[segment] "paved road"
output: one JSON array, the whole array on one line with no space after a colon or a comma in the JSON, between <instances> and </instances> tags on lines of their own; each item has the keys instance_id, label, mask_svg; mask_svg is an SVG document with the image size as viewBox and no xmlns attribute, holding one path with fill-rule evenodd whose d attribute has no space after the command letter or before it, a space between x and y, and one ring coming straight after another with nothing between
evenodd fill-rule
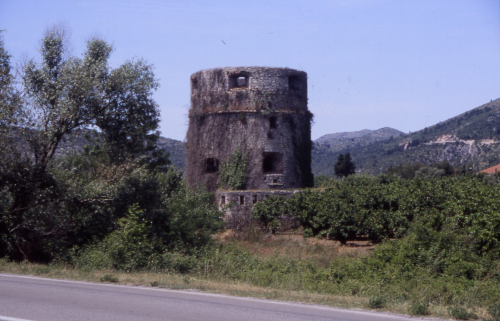
<instances>
[{"instance_id":1,"label":"paved road","mask_svg":"<svg viewBox=\"0 0 500 321\"><path fill-rule=\"evenodd\" d=\"M47 279L42 278L0 274L0 321L16 321L27 320L34 321L87 320L100 321L117 320L121 321L136 320L146 321L157 320L173 320L180 321L195 320L242 321L271 320L275 321L286 320L299 320L303 321L314 320L357 321L366 320L377 321L388 320L393 321L416 320L416 318L405 317L388 314L345 310L313 305L298 304L212 294L151 288L101 284Z\"/></svg>"}]
</instances>

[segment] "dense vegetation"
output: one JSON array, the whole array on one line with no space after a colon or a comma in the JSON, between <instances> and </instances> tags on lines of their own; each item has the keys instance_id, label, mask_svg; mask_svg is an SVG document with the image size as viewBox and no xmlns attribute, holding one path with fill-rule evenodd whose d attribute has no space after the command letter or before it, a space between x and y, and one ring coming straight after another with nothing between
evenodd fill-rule
<instances>
[{"instance_id":1,"label":"dense vegetation","mask_svg":"<svg viewBox=\"0 0 500 321\"><path fill-rule=\"evenodd\" d=\"M140 59L128 61L114 69L107 64L113 47L101 39L92 37L87 43L87 49L82 59L68 55L66 31L62 28L52 27L45 32L40 49L41 61L29 60L24 66L19 82L11 75L10 58L0 38L1 71L0 156L0 257L6 256L15 261L47 262L58 261L72 262L83 252L88 253L85 257L97 257L97 253L108 256L112 267L133 269L149 267L136 256L139 250L146 256L170 252L193 254L211 242L211 235L221 227L220 215L209 196L201 192L187 191L183 186L180 173L171 168L168 156L157 147L159 114L157 103L152 99L152 93L159 85L150 66ZM57 153L68 139L83 141L85 145L81 153L73 149L63 153ZM140 242L141 248L128 243ZM117 250L118 254L109 253L110 249Z\"/></svg>"},{"instance_id":2,"label":"dense vegetation","mask_svg":"<svg viewBox=\"0 0 500 321\"><path fill-rule=\"evenodd\" d=\"M493 253L500 256L500 202L498 198L500 188L483 177L467 177L469 176L416 179L409 180L387 175L377 177L351 176L342 180L331 180L326 183L327 188L320 192L312 190L299 193L290 198L280 197L270 197L256 205L253 212L254 218L263 223L265 227L276 228L280 223L280 218L284 215L290 215L296 218L303 228L305 236L316 236L329 239L335 239L345 244L347 240L363 237L376 242L386 239L404 237L417 225L426 226L438 232L453 232L471 238L467 242L480 254Z\"/></svg>"},{"instance_id":3,"label":"dense vegetation","mask_svg":"<svg viewBox=\"0 0 500 321\"><path fill-rule=\"evenodd\" d=\"M324 191L305 191L287 199L283 197L271 197L256 205L252 216L273 232L279 229L280 220L283 215L293 215L304 229L304 235L337 240L344 244L357 238L364 238L377 242L383 241L370 256L360 261L356 260L332 262L324 277L325 287L341 284L347 287L371 284L379 284L393 295L407 296L417 301L416 293L425 296L420 299L430 303L463 304L467 301L481 297L484 303L495 304L500 302L498 289L500 266L500 186L483 177L467 176L452 177L404 179L389 175L375 177L351 176L342 180L329 180ZM423 285L428 289L421 293ZM446 291L459 291L451 294Z\"/></svg>"}]
</instances>

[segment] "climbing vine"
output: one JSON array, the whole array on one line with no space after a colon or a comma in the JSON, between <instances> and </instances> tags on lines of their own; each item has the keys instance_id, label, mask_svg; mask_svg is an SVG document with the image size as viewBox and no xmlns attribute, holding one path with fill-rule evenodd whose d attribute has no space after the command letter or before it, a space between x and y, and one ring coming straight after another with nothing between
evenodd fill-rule
<instances>
[{"instance_id":1,"label":"climbing vine","mask_svg":"<svg viewBox=\"0 0 500 321\"><path fill-rule=\"evenodd\" d=\"M265 116L269 116L272 112L272 103L269 98L269 94L268 92L264 92L258 91L259 94L263 94L263 98L262 96L258 98L254 98L254 102L257 110L260 110L261 114Z\"/></svg>"},{"instance_id":2,"label":"climbing vine","mask_svg":"<svg viewBox=\"0 0 500 321\"><path fill-rule=\"evenodd\" d=\"M233 190L244 189L246 184L247 179L248 159L248 155L246 152L244 155L238 147L228 160L221 165L218 187L221 188Z\"/></svg>"}]
</instances>

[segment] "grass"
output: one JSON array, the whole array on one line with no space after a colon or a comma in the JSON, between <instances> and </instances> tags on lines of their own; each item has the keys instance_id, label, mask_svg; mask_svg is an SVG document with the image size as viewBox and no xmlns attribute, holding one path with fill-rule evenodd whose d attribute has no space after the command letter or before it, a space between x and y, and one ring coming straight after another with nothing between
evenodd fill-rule
<instances>
[{"instance_id":1,"label":"grass","mask_svg":"<svg viewBox=\"0 0 500 321\"><path fill-rule=\"evenodd\" d=\"M429 304L425 302L414 302L410 307L410 313L413 315L417 315L424 316L429 314Z\"/></svg>"},{"instance_id":2,"label":"grass","mask_svg":"<svg viewBox=\"0 0 500 321\"><path fill-rule=\"evenodd\" d=\"M242 274L228 272L222 268L220 261L211 273L187 273L189 274L144 271L131 273L109 269L96 269L88 267L77 268L59 263L48 265L9 262L4 259L0 260L0 273L31 275L59 279L66 279L102 283L109 283L179 290L194 290L214 293L325 305L342 308L371 309L400 314L423 315L446 318L458 318L466 316L476 316L480 319L492 319L487 307L475 306L465 301L458 305L452 305L444 299L428 302L425 296L433 295L425 285L416 288L415 293L401 293L394 295L402 285L369 284L362 280L335 284L335 279L328 278L326 283L318 279L310 281L314 286L302 283L307 279L307 271L301 271L299 266L299 272L274 274L262 268L268 263L270 267L273 262L283 262L292 266L291 262L306 262L319 270L319 274L329 272L333 263L351 264L365 259L375 246L364 240L349 242L347 246L340 246L339 242L314 239L304 239L299 232L276 235L270 235L257 230L251 230L243 234L237 234L232 231L226 231L216 236L216 240L221 244L242 250L256 260L251 262L261 262ZM221 258L229 264L235 264L234 258L229 256ZM447 293L455 290L450 287ZM342 264L338 269L342 272ZM413 280L418 284L420 280ZM411 294L413 298L407 296Z\"/></svg>"},{"instance_id":3,"label":"grass","mask_svg":"<svg viewBox=\"0 0 500 321\"><path fill-rule=\"evenodd\" d=\"M222 281L205 278L173 273L137 272L130 273L111 270L100 270L78 269L62 264L55 264L48 266L29 263L15 263L1 259L0 264L0 273L36 276L49 278L82 281L98 283L114 283L124 285L154 287L178 290L184 290L188 289L214 293L251 297L320 304L346 308L365 308L366 304L362 298L315 294L301 291L288 291L256 286L236 281Z\"/></svg>"},{"instance_id":4,"label":"grass","mask_svg":"<svg viewBox=\"0 0 500 321\"><path fill-rule=\"evenodd\" d=\"M384 307L385 305L385 299L382 297L370 297L369 300L369 307L373 309L380 309Z\"/></svg>"},{"instance_id":5,"label":"grass","mask_svg":"<svg viewBox=\"0 0 500 321\"><path fill-rule=\"evenodd\" d=\"M375 246L371 242L364 240L360 240L348 242L347 246L340 246L339 242L331 240L312 238L304 238L301 234L301 230L277 235L265 233L257 229L255 229L244 234L238 234L231 230L218 234L215 238L220 242L234 245L262 258L266 258L276 256L294 260L312 260L324 267L328 267L331 261L336 259L348 257L351 258L359 258L368 254Z\"/></svg>"},{"instance_id":6,"label":"grass","mask_svg":"<svg viewBox=\"0 0 500 321\"><path fill-rule=\"evenodd\" d=\"M102 282L115 283L119 283L119 278L115 276L109 274L105 274L100 280Z\"/></svg>"}]
</instances>

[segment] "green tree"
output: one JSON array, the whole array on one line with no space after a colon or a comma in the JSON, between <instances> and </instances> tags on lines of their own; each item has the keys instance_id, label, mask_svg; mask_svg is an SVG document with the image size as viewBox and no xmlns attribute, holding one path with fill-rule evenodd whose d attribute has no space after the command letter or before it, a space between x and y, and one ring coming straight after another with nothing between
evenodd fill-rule
<instances>
[{"instance_id":1,"label":"green tree","mask_svg":"<svg viewBox=\"0 0 500 321\"><path fill-rule=\"evenodd\" d=\"M20 123L33 154L33 161L39 167L39 171L43 172L64 136L75 129L96 126L101 129L112 161L122 162L127 158L152 150L158 136L159 113L157 104L152 98L153 91L157 89L158 83L154 76L151 65L146 64L144 60L130 60L114 70L108 66L108 60L113 49L111 45L98 38L93 38L87 41L87 49L82 59L68 55L65 44L67 36L63 28L53 27L45 32L40 50L42 61L38 64L32 59L25 65L23 78L24 92L26 102L20 112Z\"/></svg>"},{"instance_id":2,"label":"green tree","mask_svg":"<svg viewBox=\"0 0 500 321\"><path fill-rule=\"evenodd\" d=\"M340 178L342 177L346 177L355 173L355 165L352 160L349 152L348 151L345 155L341 154L339 155L336 163L334 167L335 175Z\"/></svg>"},{"instance_id":3,"label":"green tree","mask_svg":"<svg viewBox=\"0 0 500 321\"><path fill-rule=\"evenodd\" d=\"M415 172L419 171L421 168L425 167L425 165L417 162L412 162L414 163L409 163L399 164L395 166L391 165L389 167L386 171L386 174L395 176L400 177L406 179L413 179L415 176Z\"/></svg>"},{"instance_id":4,"label":"green tree","mask_svg":"<svg viewBox=\"0 0 500 321\"><path fill-rule=\"evenodd\" d=\"M16 125L17 116L15 112L18 108L20 103L20 95L14 86L14 78L11 72L10 57L4 46L4 41L2 33L0 29L0 160L1 158L0 167L1 168L7 163L17 158L13 150L12 146L14 146L12 136L10 132L10 128L12 124Z\"/></svg>"},{"instance_id":5,"label":"green tree","mask_svg":"<svg viewBox=\"0 0 500 321\"><path fill-rule=\"evenodd\" d=\"M62 180L57 180L53 175L53 158L60 143L70 133L79 129L99 128L102 143L95 146L103 152L112 172L120 173L119 165L124 164L124 173L131 173L135 167L125 163L134 163L136 167L143 163L153 166L164 166L169 163L165 155L156 150L156 141L159 136L157 129L159 120L158 106L151 96L159 85L154 76L152 66L141 59L127 61L117 68L111 68L108 63L113 47L102 39L94 38L87 41L87 48L82 58L71 56L67 50L67 32L62 27L52 27L45 32L40 47L41 61L30 60L25 64L22 79L22 102L12 88L8 54L4 51L3 40L0 44L1 84L0 122L4 136L16 139L15 145L8 141L13 153L0 152L0 240L1 244L0 256L7 253L13 258L37 261L50 259L47 242L60 242L76 231L80 220L82 204L91 204L89 200L80 200L81 194L68 195L71 186ZM100 191L101 182L92 187Z\"/></svg>"},{"instance_id":6,"label":"green tree","mask_svg":"<svg viewBox=\"0 0 500 321\"><path fill-rule=\"evenodd\" d=\"M16 143L12 132L17 118L15 114L16 110L19 105L20 97L14 86L14 78L11 73L10 56L6 50L4 45L4 41L1 29L0 32L0 257L4 256L6 252L5 238L1 236L8 231L8 227L5 221L3 214L9 210L13 201L10 193L5 187L7 179L6 174L14 162L18 161L20 155L14 147Z\"/></svg>"},{"instance_id":7,"label":"green tree","mask_svg":"<svg viewBox=\"0 0 500 321\"><path fill-rule=\"evenodd\" d=\"M12 114L10 113L16 105L16 101L18 101L19 97L13 85L13 77L11 73L10 58L11 57L5 49L3 37L1 29L0 32L0 125L4 126L8 119L12 118Z\"/></svg>"}]
</instances>

